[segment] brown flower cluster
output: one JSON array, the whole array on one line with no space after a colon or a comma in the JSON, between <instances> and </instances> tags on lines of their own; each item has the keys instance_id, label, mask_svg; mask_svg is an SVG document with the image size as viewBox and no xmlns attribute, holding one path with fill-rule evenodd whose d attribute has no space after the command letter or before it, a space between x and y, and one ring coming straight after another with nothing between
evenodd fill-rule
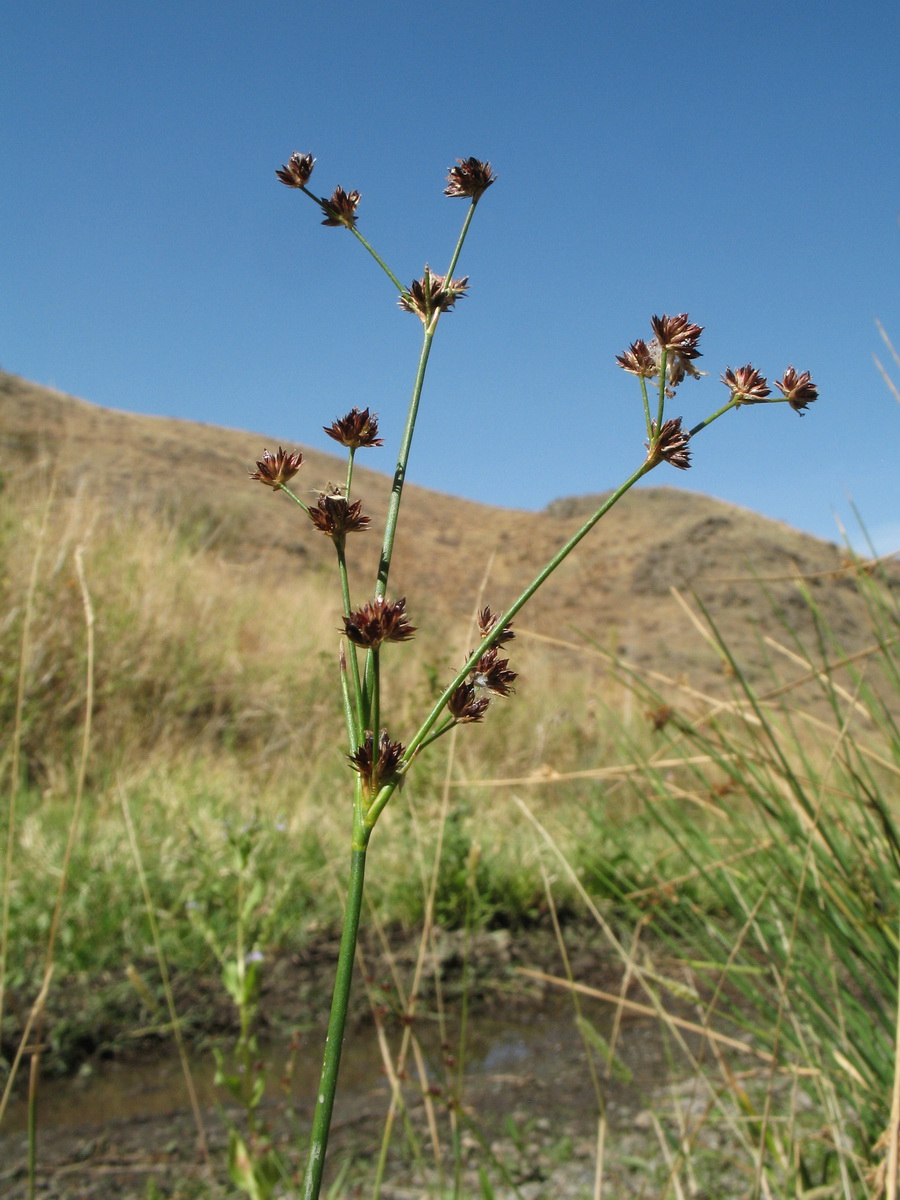
<instances>
[{"instance_id":1,"label":"brown flower cluster","mask_svg":"<svg viewBox=\"0 0 900 1200\"><path fill-rule=\"evenodd\" d=\"M346 416L338 419L329 427L323 427L326 434L346 447L355 450L361 447L383 446L383 439L378 437L378 424L376 414L370 414L369 408L362 410L354 406Z\"/></svg>"},{"instance_id":2,"label":"brown flower cluster","mask_svg":"<svg viewBox=\"0 0 900 1200\"><path fill-rule=\"evenodd\" d=\"M766 378L755 368L750 363L743 367L735 369L729 367L721 377L721 381L731 390L733 398L737 404L765 402L771 395Z\"/></svg>"},{"instance_id":3,"label":"brown flower cluster","mask_svg":"<svg viewBox=\"0 0 900 1200\"><path fill-rule=\"evenodd\" d=\"M457 723L471 723L481 721L490 703L490 697L481 693L488 692L497 696L507 696L512 692L517 673L509 669L509 659L500 657L500 648L516 637L511 625L505 625L500 633L495 644L481 655L465 681L459 684L448 701L448 708ZM479 613L479 629L483 639L496 628L499 618L488 606Z\"/></svg>"},{"instance_id":4,"label":"brown flower cluster","mask_svg":"<svg viewBox=\"0 0 900 1200\"><path fill-rule=\"evenodd\" d=\"M401 763L405 747L399 742L390 741L386 730L381 729L376 753L372 731L366 731L363 744L359 746L354 754L348 756L350 764L362 777L366 791L369 796L375 796L383 785L399 782L400 777L398 769Z\"/></svg>"},{"instance_id":5,"label":"brown flower cluster","mask_svg":"<svg viewBox=\"0 0 900 1200\"><path fill-rule=\"evenodd\" d=\"M360 192L356 190L346 194L341 186L337 186L329 200L320 200L320 206L325 217L321 224L328 226L353 228L357 219L356 211L361 198Z\"/></svg>"},{"instance_id":6,"label":"brown flower cluster","mask_svg":"<svg viewBox=\"0 0 900 1200\"><path fill-rule=\"evenodd\" d=\"M656 421L651 421L651 441L645 444L648 450L648 461L657 462L663 460L684 471L690 467L689 432L682 430L681 425L682 418L678 417L664 421L657 439L656 432Z\"/></svg>"},{"instance_id":7,"label":"brown flower cluster","mask_svg":"<svg viewBox=\"0 0 900 1200\"><path fill-rule=\"evenodd\" d=\"M693 360L701 356L697 346L703 327L691 323L687 313L671 316L651 317L651 324L656 335L650 344L650 352L662 362L662 350L666 350L666 371L668 387L674 390L687 374L694 378L699 378L704 374L693 365Z\"/></svg>"},{"instance_id":8,"label":"brown flower cluster","mask_svg":"<svg viewBox=\"0 0 900 1200\"><path fill-rule=\"evenodd\" d=\"M295 188L304 188L308 182L312 172L315 160L311 154L301 154L294 152L291 156L288 163L276 171L276 175L285 185Z\"/></svg>"},{"instance_id":9,"label":"brown flower cluster","mask_svg":"<svg viewBox=\"0 0 900 1200\"><path fill-rule=\"evenodd\" d=\"M405 597L395 601L388 601L382 596L377 596L372 600L343 618L344 630L349 640L360 647L376 650L386 641L399 642L411 639L417 629L409 623L405 605Z\"/></svg>"},{"instance_id":10,"label":"brown flower cluster","mask_svg":"<svg viewBox=\"0 0 900 1200\"><path fill-rule=\"evenodd\" d=\"M698 339L704 328L690 322L688 313L674 315L652 316L651 323L655 336L648 342L642 339L635 341L626 352L617 356L617 361L622 369L643 378L658 378L664 350L666 357L666 371L667 393L670 397L687 374L697 379L704 374L694 366L694 360L702 356L698 346Z\"/></svg>"},{"instance_id":11,"label":"brown flower cluster","mask_svg":"<svg viewBox=\"0 0 900 1200\"><path fill-rule=\"evenodd\" d=\"M773 402L766 378L749 364L744 367L736 369L727 368L720 380L730 389L737 406L747 403ZM803 410L818 398L818 390L811 380L809 371L799 375L791 365L785 372L781 380L776 381L775 386L782 392L782 396L799 415L804 415Z\"/></svg>"},{"instance_id":12,"label":"brown flower cluster","mask_svg":"<svg viewBox=\"0 0 900 1200\"><path fill-rule=\"evenodd\" d=\"M630 348L622 354L616 356L618 364L626 371L639 377L652 378L658 374L658 361L651 353L647 344L642 338L631 344Z\"/></svg>"},{"instance_id":13,"label":"brown flower cluster","mask_svg":"<svg viewBox=\"0 0 900 1200\"><path fill-rule=\"evenodd\" d=\"M467 159L457 159L457 165L449 169L444 194L449 197L471 197L475 202L497 179L489 162L482 162L473 157Z\"/></svg>"},{"instance_id":14,"label":"brown flower cluster","mask_svg":"<svg viewBox=\"0 0 900 1200\"><path fill-rule=\"evenodd\" d=\"M370 518L362 514L362 502L358 500L351 503L342 495L330 493L320 493L316 506L308 508L308 516L317 529L334 540L339 544L343 544L347 533L364 531L370 523Z\"/></svg>"},{"instance_id":15,"label":"brown flower cluster","mask_svg":"<svg viewBox=\"0 0 900 1200\"><path fill-rule=\"evenodd\" d=\"M797 373L792 364L785 372L781 380L775 382L775 386L779 388L790 405L800 416L804 415L803 410L818 398L818 390L811 380L810 372Z\"/></svg>"},{"instance_id":16,"label":"brown flower cluster","mask_svg":"<svg viewBox=\"0 0 900 1200\"><path fill-rule=\"evenodd\" d=\"M250 473L250 478L257 480L270 487L277 490L282 488L287 482L297 474L303 461L303 456L301 452L288 453L279 446L277 454L272 454L265 448L262 457L257 463L257 470Z\"/></svg>"},{"instance_id":17,"label":"brown flower cluster","mask_svg":"<svg viewBox=\"0 0 900 1200\"><path fill-rule=\"evenodd\" d=\"M465 295L468 283L468 277L447 281L445 276L431 273L426 263L425 273L422 279L413 281L408 292L403 293L398 302L400 308L405 311L417 314L424 324L428 324L435 312L443 312L453 308L457 300Z\"/></svg>"}]
</instances>

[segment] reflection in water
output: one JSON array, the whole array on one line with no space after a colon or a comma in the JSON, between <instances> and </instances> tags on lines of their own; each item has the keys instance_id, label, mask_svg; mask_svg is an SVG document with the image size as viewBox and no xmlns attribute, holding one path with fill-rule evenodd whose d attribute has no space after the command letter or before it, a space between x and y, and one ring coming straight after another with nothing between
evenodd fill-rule
<instances>
[{"instance_id":1,"label":"reflection in water","mask_svg":"<svg viewBox=\"0 0 900 1200\"><path fill-rule=\"evenodd\" d=\"M583 1046L570 1006L543 1004L541 1008L506 1018L484 1015L469 1021L465 1046L459 1046L459 1027L448 1031L449 1054L463 1065L465 1104L482 1107L498 1118L522 1102L522 1092L527 1090L529 1108L540 1110L544 1092L547 1114L558 1117L597 1113ZM189 1108L180 1062L174 1049L132 1062L106 1062L72 1079L42 1082L39 1094L39 1126L44 1132L110 1124L135 1119L175 1115ZM341 1068L339 1109L349 1114L389 1093L374 1024L355 1027L347 1036ZM268 1102L283 1106L287 1095L283 1082L286 1064L294 1058L289 1091L296 1113L305 1118L318 1081L323 1035L315 1030L304 1037L298 1048L276 1042L261 1049L269 1068ZM608 1098L629 1106L639 1104L641 1084L656 1085L665 1072L655 1021L628 1021L617 1055L635 1075L632 1088L610 1081ZM427 1063L429 1083L450 1088L455 1084L457 1068L447 1069L437 1021L422 1018L413 1027ZM197 1055L190 1067L201 1107L211 1109L224 1102L224 1092L215 1086L212 1054ZM12 1103L3 1126L6 1133L25 1130L26 1120L24 1101ZM605 1038L607 1012L599 1008L590 1017ZM394 1027L387 1036L393 1054L399 1049L403 1031Z\"/></svg>"}]
</instances>

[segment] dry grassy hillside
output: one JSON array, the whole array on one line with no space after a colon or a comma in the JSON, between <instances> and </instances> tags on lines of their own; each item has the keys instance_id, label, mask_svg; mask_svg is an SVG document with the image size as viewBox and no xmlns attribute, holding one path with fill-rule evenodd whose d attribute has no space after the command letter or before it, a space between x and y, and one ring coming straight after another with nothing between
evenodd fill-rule
<instances>
[{"instance_id":1,"label":"dry grassy hillside","mask_svg":"<svg viewBox=\"0 0 900 1200\"><path fill-rule=\"evenodd\" d=\"M746 664L759 668L768 652L762 645L756 617L764 613L765 631L784 639L784 632L773 627L773 605L787 615L795 632L811 634L812 623L796 582L801 575L829 625L849 651L859 648L863 622L859 599L839 548L753 513L700 495L663 487L632 491L573 555L520 618L520 628L570 640L578 630L630 660L709 688L721 674L719 659L688 620L670 588L698 597L712 611L726 640ZM252 434L172 419L135 415L101 408L0 372L0 463L8 486L34 485L53 476L65 493L85 489L117 509L147 508L231 562L288 576L332 567L332 547L285 499L248 480L247 470L265 447L274 448L282 441L276 433ZM463 615L473 608L488 562L491 570L483 598L496 607L508 602L595 505L596 496L558 500L541 513L492 508L409 485L394 560L392 593L407 595L409 611L418 625L433 626L444 610ZM359 467L354 490L373 519L372 532L352 540L351 551L370 579L377 555L390 476ZM306 462L296 482L301 493L343 478L344 463L335 456L305 450ZM387 449L359 456L390 470Z\"/></svg>"}]
</instances>

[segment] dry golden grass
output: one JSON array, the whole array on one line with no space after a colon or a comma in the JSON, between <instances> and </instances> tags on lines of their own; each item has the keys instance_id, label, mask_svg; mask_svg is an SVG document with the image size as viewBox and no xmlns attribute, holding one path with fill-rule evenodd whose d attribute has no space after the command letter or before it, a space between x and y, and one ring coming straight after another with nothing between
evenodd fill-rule
<instances>
[{"instance_id":1,"label":"dry golden grass","mask_svg":"<svg viewBox=\"0 0 900 1200\"><path fill-rule=\"evenodd\" d=\"M575 629L643 667L653 667L707 689L721 681L721 659L687 623L669 588L695 592L717 617L723 636L750 673L760 675L767 655L755 623L761 611L771 625L773 608L784 612L800 637L812 635L812 622L795 583L803 576L828 625L852 651L866 621L840 549L750 512L695 494L663 487L636 489L564 565L524 612L518 625L546 635L570 637ZM281 586L292 590L322 575L332 579L331 543L316 533L288 501L248 481L246 469L262 451L284 439L102 409L0 373L0 443L6 487L17 491L54 476L60 496L90 501L98 527L133 511L158 517L167 535L215 553L204 584L239 595L246 572L268 588L272 599L256 607L254 632L246 624L243 636L275 659L278 647L296 656L298 644L282 634ZM411 618L426 633L438 630L448 616L456 630L469 618L489 563L484 598L496 608L509 602L594 506L592 496L558 501L540 513L488 507L408 486L392 572L392 592L407 596ZM369 589L376 561L390 477L359 467L356 474L357 493L373 518L372 533L353 539L351 564L358 587ZM302 491L344 476L338 458L305 450L307 461L298 480ZM123 588L139 586L130 562L140 551L122 547ZM388 472L393 466L386 450L360 457ZM323 617L326 632L337 611L326 585L321 594L330 615ZM217 611L214 617L232 629L236 618ZM764 580L770 601L761 605L758 578ZM67 518L62 513L53 520L58 530ZM265 609L277 613L269 626Z\"/></svg>"}]
</instances>

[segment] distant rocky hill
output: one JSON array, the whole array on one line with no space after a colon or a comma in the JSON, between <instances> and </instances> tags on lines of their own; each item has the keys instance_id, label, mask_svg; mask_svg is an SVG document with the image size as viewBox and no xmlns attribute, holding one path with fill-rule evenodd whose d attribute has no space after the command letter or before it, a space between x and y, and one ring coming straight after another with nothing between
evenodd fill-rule
<instances>
[{"instance_id":1,"label":"distant rocky hill","mask_svg":"<svg viewBox=\"0 0 900 1200\"><path fill-rule=\"evenodd\" d=\"M830 628L850 652L867 641L865 611L841 549L749 511L680 489L652 487L633 490L582 544L519 618L521 630L574 641L586 637L633 662L709 689L722 677L721 660L690 621L671 589L702 601L738 658L758 674L771 651L762 642L766 634L787 641L776 614L786 618L800 637L812 637L813 622L797 581L801 578ZM34 486L53 475L63 490L86 489L116 509L140 506L188 532L228 561L297 574L332 566L331 545L283 498L248 480L248 471L265 446L273 449L283 442L276 433L257 434L106 409L0 372L0 466L7 486ZM442 613L469 614L490 563L484 599L499 608L512 600L548 557L597 505L598 496L560 499L539 513L485 506L409 485L401 519L391 593L407 595L412 620L423 626L436 624ZM355 492L372 518L372 531L353 540L350 551L367 571L375 568L390 477L361 467L355 473ZM306 462L295 483L306 494L344 476L342 459L304 448ZM387 449L364 455L391 470ZM900 587L900 570L891 567L893 584Z\"/></svg>"}]
</instances>

